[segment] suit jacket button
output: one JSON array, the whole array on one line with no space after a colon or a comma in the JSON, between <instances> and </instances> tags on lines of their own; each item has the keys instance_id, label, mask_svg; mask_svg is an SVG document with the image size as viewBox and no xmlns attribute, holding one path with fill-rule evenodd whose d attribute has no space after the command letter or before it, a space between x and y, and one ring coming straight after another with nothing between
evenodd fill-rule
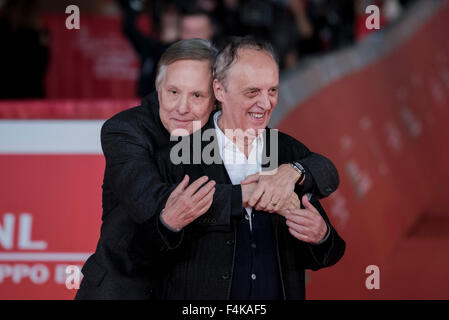
<instances>
[{"instance_id":1,"label":"suit jacket button","mask_svg":"<svg viewBox=\"0 0 449 320\"><path fill-rule=\"evenodd\" d=\"M222 279L224 280L228 280L229 278L229 274L230 273L226 272L222 275Z\"/></svg>"},{"instance_id":2,"label":"suit jacket button","mask_svg":"<svg viewBox=\"0 0 449 320\"><path fill-rule=\"evenodd\" d=\"M228 246L232 246L234 244L234 240L227 240L226 243Z\"/></svg>"}]
</instances>

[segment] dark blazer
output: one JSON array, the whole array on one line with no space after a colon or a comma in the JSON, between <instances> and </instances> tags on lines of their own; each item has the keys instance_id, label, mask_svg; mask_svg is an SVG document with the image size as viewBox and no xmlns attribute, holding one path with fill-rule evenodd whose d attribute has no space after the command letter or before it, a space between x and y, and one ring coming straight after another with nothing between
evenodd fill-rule
<instances>
[{"instance_id":1,"label":"dark blazer","mask_svg":"<svg viewBox=\"0 0 449 320\"><path fill-rule=\"evenodd\" d=\"M159 260L164 266L163 271L160 275L164 282L162 293L163 299L229 299L235 255L236 239L236 225L239 219L243 219L242 207L231 205L232 211L230 215L214 215L214 211L219 213L221 208L214 203L208 212L184 228L177 236L173 236L173 247ZM276 214L269 214L276 243L278 263L280 267L283 299L305 299L305 269L316 270L334 265L343 255L345 250L345 243L332 226L323 208L317 200L312 200L312 204L316 207L330 228L330 234L326 241L318 245L311 245L298 240L289 233L284 218ZM165 151L161 151L157 156L160 172L164 180L173 183L180 181L186 173L190 175L192 181L204 175L216 181L217 184L231 184L230 179L223 164L207 164L173 165L170 159L170 146ZM311 153L303 144L288 135L278 132L278 145L273 145L270 138L275 132L267 127L264 146L267 150L262 154L270 156L274 149L278 147L279 164L307 157ZM203 129L214 128L212 115ZM210 143L216 144L215 134L210 141L203 141L203 148ZM300 197L304 194L303 188L299 187L295 190ZM256 220L258 215L263 213L255 211ZM143 249L142 254L151 251ZM194 156L191 149L190 160ZM140 243L149 243L149 239ZM210 149L218 151L218 144L215 149Z\"/></svg>"},{"instance_id":2,"label":"dark blazer","mask_svg":"<svg viewBox=\"0 0 449 320\"><path fill-rule=\"evenodd\" d=\"M169 135L159 119L157 95L153 94L144 99L142 105L121 112L105 122L101 131L101 142L106 161L106 165L103 183L103 210L101 232L95 253L88 258L82 270L84 276L75 299L157 299L166 295L160 290L165 290L164 279L160 276L165 270L166 265L164 261L179 245L179 240L183 238L184 232L174 238L160 223L159 216L169 195L180 181L176 175L167 180L161 174L160 158L169 145ZM192 226L204 224L213 228L225 226L229 228L231 215L242 209L240 185L233 185L225 179L219 179L217 183L212 207L206 215L196 221ZM295 154L306 169L309 177L309 189L317 197L327 196L338 187L338 174L332 163L322 156L308 152L305 154ZM208 173L216 175L215 170Z\"/></svg>"}]
</instances>

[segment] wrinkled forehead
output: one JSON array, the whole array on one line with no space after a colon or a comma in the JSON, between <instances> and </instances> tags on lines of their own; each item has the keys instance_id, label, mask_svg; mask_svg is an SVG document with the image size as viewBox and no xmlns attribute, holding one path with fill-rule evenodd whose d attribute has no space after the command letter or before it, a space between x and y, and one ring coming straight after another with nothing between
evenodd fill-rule
<instances>
[{"instance_id":1,"label":"wrinkled forehead","mask_svg":"<svg viewBox=\"0 0 449 320\"><path fill-rule=\"evenodd\" d=\"M278 82L279 78L279 69L276 62L268 52L259 50L253 50L249 49L239 55L234 64L229 69L226 76L231 81L237 77L244 79L260 82Z\"/></svg>"},{"instance_id":2,"label":"wrinkled forehead","mask_svg":"<svg viewBox=\"0 0 449 320\"><path fill-rule=\"evenodd\" d=\"M234 60L225 74L225 79L231 77L233 75L242 73L248 75L253 74L257 77L257 73L261 74L264 72L273 74L273 76L277 78L279 74L279 68L277 63L271 53L265 50L260 50L249 48L240 48L237 52Z\"/></svg>"},{"instance_id":3,"label":"wrinkled forehead","mask_svg":"<svg viewBox=\"0 0 449 320\"><path fill-rule=\"evenodd\" d=\"M198 85L210 86L212 73L210 61L206 60L178 60L165 66L165 70L162 70L164 82L173 82L185 85L193 84Z\"/></svg>"}]
</instances>

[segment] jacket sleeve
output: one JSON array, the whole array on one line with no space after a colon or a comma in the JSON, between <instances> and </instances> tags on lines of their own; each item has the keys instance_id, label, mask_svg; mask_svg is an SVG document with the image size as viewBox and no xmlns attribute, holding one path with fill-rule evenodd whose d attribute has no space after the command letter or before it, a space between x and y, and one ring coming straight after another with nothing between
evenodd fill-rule
<instances>
[{"instance_id":1,"label":"jacket sleeve","mask_svg":"<svg viewBox=\"0 0 449 320\"><path fill-rule=\"evenodd\" d=\"M337 170L333 163L326 157L320 154L312 152L303 144L299 141L292 137L283 133L279 133L280 145L281 152L287 153L287 159L284 159L283 162L295 161L300 163L304 168L306 172L306 177L303 186L298 186L295 190L299 195L308 193L312 194L311 200L317 200L328 196L338 188L339 182L339 178Z\"/></svg>"},{"instance_id":2,"label":"jacket sleeve","mask_svg":"<svg viewBox=\"0 0 449 320\"><path fill-rule=\"evenodd\" d=\"M323 155L311 152L313 153L302 159L297 160L304 168L306 172L306 178L303 190L304 193L311 193L313 197L312 199L320 199L328 196L338 188L339 184L339 178L337 169L331 161Z\"/></svg>"},{"instance_id":3,"label":"jacket sleeve","mask_svg":"<svg viewBox=\"0 0 449 320\"><path fill-rule=\"evenodd\" d=\"M177 185L164 182L155 159L155 151L151 142L147 140L139 130L139 123L128 120L112 118L103 125L101 132L101 142L106 162L105 185L110 187L121 204L126 207L133 221L141 225L144 230L149 233L153 244L161 251L176 249L183 240L183 231L176 233L171 232L160 223L159 216L164 207L169 196ZM224 225L229 224L231 215L240 213L242 208L241 189L240 185L217 184L212 206L205 215L199 218L206 225Z\"/></svg>"},{"instance_id":4,"label":"jacket sleeve","mask_svg":"<svg viewBox=\"0 0 449 320\"><path fill-rule=\"evenodd\" d=\"M110 187L113 193L120 203L126 207L131 217L136 223L141 224L145 222L162 211L169 196L176 186L163 182L154 160L154 151L138 130L138 124L127 120L112 118L106 121L101 130L101 141L106 163L104 187Z\"/></svg>"},{"instance_id":5,"label":"jacket sleeve","mask_svg":"<svg viewBox=\"0 0 449 320\"><path fill-rule=\"evenodd\" d=\"M177 247L183 238L183 232L169 238L166 233L162 232L158 222L159 214L163 209L170 194L176 186L163 182L154 158L155 152L150 142L145 140L139 129L138 123L129 119L111 118L104 123L101 132L101 143L106 162L105 178L103 188L109 187L121 205L125 207L132 220L148 233L147 239L153 243L147 244L161 251L165 251Z\"/></svg>"}]
</instances>

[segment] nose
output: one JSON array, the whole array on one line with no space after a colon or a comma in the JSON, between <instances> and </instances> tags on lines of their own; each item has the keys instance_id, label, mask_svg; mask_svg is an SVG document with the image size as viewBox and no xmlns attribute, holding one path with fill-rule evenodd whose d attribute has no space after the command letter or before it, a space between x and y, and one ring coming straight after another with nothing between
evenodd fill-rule
<instances>
[{"instance_id":1,"label":"nose","mask_svg":"<svg viewBox=\"0 0 449 320\"><path fill-rule=\"evenodd\" d=\"M266 111L271 109L271 105L270 98L268 93L262 93L258 102L258 106L259 106Z\"/></svg>"},{"instance_id":2,"label":"nose","mask_svg":"<svg viewBox=\"0 0 449 320\"><path fill-rule=\"evenodd\" d=\"M177 107L177 112L182 115L186 114L190 112L190 108L188 102L187 96L185 95L184 95L179 99Z\"/></svg>"}]
</instances>

